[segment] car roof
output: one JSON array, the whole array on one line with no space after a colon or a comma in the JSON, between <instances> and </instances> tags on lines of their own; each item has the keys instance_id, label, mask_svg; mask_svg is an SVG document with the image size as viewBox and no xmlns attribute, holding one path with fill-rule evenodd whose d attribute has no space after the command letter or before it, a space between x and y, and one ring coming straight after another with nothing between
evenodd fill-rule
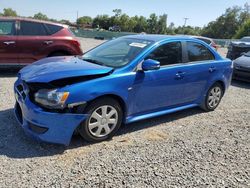
<instances>
[{"instance_id":1,"label":"car roof","mask_svg":"<svg viewBox=\"0 0 250 188\"><path fill-rule=\"evenodd\" d=\"M21 17L6 17L0 16L0 20L11 20L16 21L14 20L23 21L27 21L41 23L48 24L57 25L65 28L69 27L67 25L53 22L49 21L40 20L31 18Z\"/></svg>"},{"instance_id":2,"label":"car roof","mask_svg":"<svg viewBox=\"0 0 250 188\"><path fill-rule=\"evenodd\" d=\"M189 39L193 39L192 37L183 35L166 35L150 34L140 34L138 35L129 35L122 37L125 38L131 38L136 39L147 40L155 42L158 42L166 40L172 40Z\"/></svg>"}]
</instances>

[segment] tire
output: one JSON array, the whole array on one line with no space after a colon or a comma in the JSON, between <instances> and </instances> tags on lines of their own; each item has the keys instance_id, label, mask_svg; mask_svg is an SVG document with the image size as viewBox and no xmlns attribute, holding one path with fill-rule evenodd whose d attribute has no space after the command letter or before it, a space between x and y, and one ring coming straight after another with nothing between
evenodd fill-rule
<instances>
[{"instance_id":1,"label":"tire","mask_svg":"<svg viewBox=\"0 0 250 188\"><path fill-rule=\"evenodd\" d=\"M83 113L85 114L89 114L89 116L85 121L81 123L78 129L79 134L87 141L90 142L99 142L112 138L116 132L117 132L121 125L123 117L123 112L121 107L119 103L114 99L109 97L104 97L106 98L102 98L95 100L89 104L86 108Z\"/></svg>"},{"instance_id":2,"label":"tire","mask_svg":"<svg viewBox=\"0 0 250 188\"><path fill-rule=\"evenodd\" d=\"M203 110L208 112L210 111L214 111L218 106L219 105L224 94L224 90L221 84L220 83L216 83L212 86L211 86L207 93L204 101L201 107Z\"/></svg>"}]
</instances>

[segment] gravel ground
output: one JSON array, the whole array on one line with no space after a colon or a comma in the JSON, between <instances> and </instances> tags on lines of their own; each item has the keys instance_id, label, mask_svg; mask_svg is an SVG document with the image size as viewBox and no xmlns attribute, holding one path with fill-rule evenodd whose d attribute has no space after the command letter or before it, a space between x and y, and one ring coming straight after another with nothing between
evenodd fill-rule
<instances>
[{"instance_id":1,"label":"gravel ground","mask_svg":"<svg viewBox=\"0 0 250 188\"><path fill-rule=\"evenodd\" d=\"M13 111L14 99L12 89L15 78L14 73L7 74L2 72L0 76L0 187L250 187L250 84L235 81L226 94L217 110L213 112L206 113L196 108L123 126L117 135L112 140L96 144L88 144L78 136L74 136L69 147L42 143L38 143L27 137L14 119ZM85 39L85 49L102 41Z\"/></svg>"}]
</instances>

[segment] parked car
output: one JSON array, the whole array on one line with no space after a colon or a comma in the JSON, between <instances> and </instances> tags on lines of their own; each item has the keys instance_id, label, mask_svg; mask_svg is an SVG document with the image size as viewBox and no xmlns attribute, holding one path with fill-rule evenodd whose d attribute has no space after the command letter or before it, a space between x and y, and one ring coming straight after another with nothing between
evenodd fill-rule
<instances>
[{"instance_id":1,"label":"parked car","mask_svg":"<svg viewBox=\"0 0 250 188\"><path fill-rule=\"evenodd\" d=\"M111 26L113 27L109 27L109 31L117 32L121 32L121 28L118 26Z\"/></svg>"},{"instance_id":2,"label":"parked car","mask_svg":"<svg viewBox=\"0 0 250 188\"><path fill-rule=\"evenodd\" d=\"M117 131L122 123L129 123L193 107L199 106L206 111L211 111L216 109L230 84L232 73L232 61L224 59L212 48L204 42L188 37L157 35L134 35L123 37L109 41L91 50L80 57L56 57L46 58L24 68L20 71L14 86L16 99L15 112L18 121L22 126L27 134L44 141L63 144L69 144L73 132L77 130L87 141L94 142L102 141L112 137Z\"/></svg>"},{"instance_id":3,"label":"parked car","mask_svg":"<svg viewBox=\"0 0 250 188\"><path fill-rule=\"evenodd\" d=\"M67 26L55 23L47 22L24 18L10 18L0 17L0 67L7 66L21 66L26 65L43 58L47 57L63 55L82 55L80 44L76 38L72 33Z\"/></svg>"},{"instance_id":4,"label":"parked car","mask_svg":"<svg viewBox=\"0 0 250 188\"><path fill-rule=\"evenodd\" d=\"M195 38L201 40L211 46L216 50L218 50L219 46L215 43L213 39L205 37L199 36L192 36Z\"/></svg>"},{"instance_id":5,"label":"parked car","mask_svg":"<svg viewBox=\"0 0 250 188\"><path fill-rule=\"evenodd\" d=\"M235 60L234 59L234 64L233 77L234 79L239 80L250 82L250 51L246 53L245 53L240 57Z\"/></svg>"},{"instance_id":6,"label":"parked car","mask_svg":"<svg viewBox=\"0 0 250 188\"><path fill-rule=\"evenodd\" d=\"M242 55L242 54L247 52L250 51L250 36L248 37L244 37L238 41L232 41L229 45L228 49L227 58L231 59L232 60L236 59Z\"/></svg>"}]
</instances>

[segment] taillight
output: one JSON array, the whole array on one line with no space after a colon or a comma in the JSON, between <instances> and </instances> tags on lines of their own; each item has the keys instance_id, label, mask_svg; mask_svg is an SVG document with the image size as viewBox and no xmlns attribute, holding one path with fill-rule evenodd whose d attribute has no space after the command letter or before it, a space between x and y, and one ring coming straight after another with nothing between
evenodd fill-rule
<instances>
[{"instance_id":1,"label":"taillight","mask_svg":"<svg viewBox=\"0 0 250 188\"><path fill-rule=\"evenodd\" d=\"M72 42L71 40L72 44L77 46L80 47L80 42L77 40L72 40Z\"/></svg>"}]
</instances>

